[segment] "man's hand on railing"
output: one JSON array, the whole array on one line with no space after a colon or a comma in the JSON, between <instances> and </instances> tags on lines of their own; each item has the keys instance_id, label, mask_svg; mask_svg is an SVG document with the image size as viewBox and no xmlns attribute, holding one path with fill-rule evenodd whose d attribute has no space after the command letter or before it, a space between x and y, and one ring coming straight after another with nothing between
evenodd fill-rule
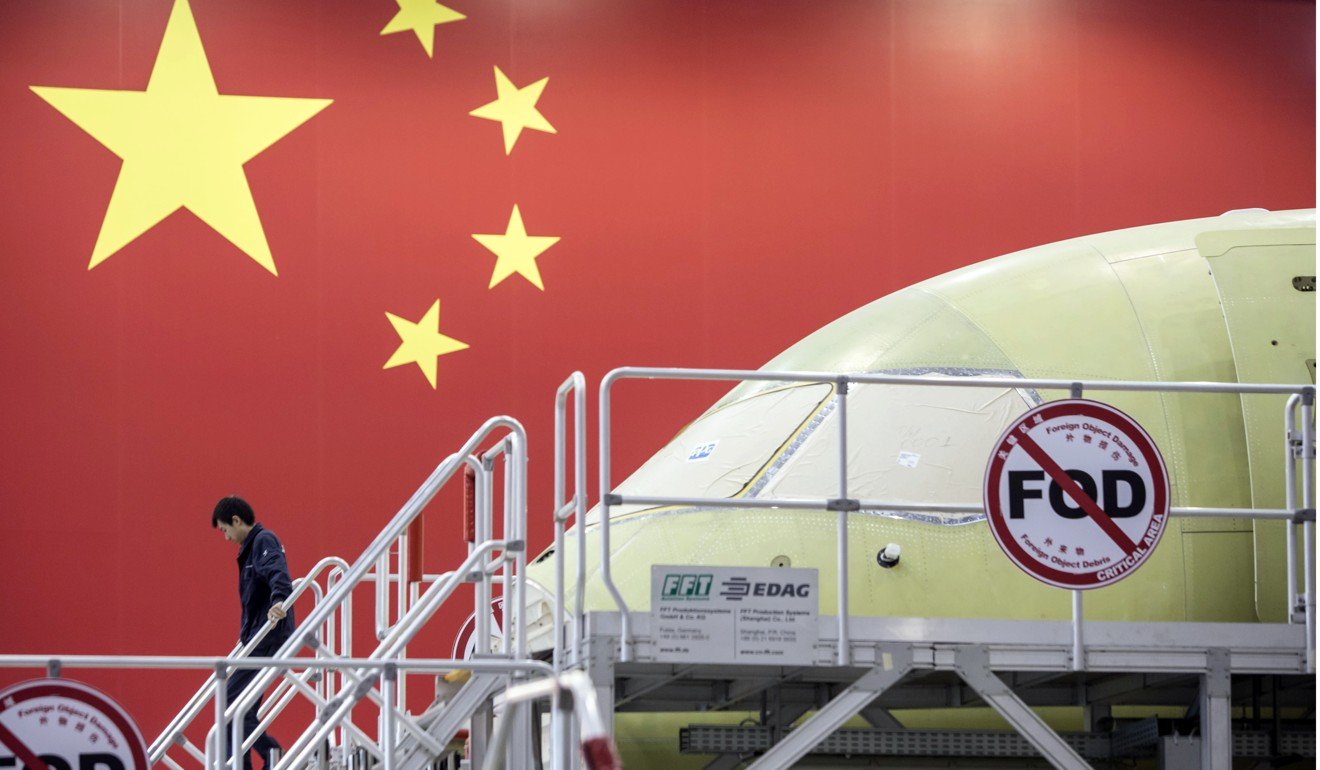
<instances>
[{"instance_id":1,"label":"man's hand on railing","mask_svg":"<svg viewBox=\"0 0 1320 770\"><path fill-rule=\"evenodd\" d=\"M282 604L278 603L271 607L268 613L269 622L276 623L286 617L287 613Z\"/></svg>"}]
</instances>

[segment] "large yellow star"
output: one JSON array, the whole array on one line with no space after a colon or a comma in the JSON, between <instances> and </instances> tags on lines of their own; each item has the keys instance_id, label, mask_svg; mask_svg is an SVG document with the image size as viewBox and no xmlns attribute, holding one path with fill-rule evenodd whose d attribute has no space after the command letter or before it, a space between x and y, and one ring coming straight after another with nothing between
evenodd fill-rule
<instances>
[{"instance_id":1,"label":"large yellow star","mask_svg":"<svg viewBox=\"0 0 1320 770\"><path fill-rule=\"evenodd\" d=\"M124 160L88 267L94 267L177 210L186 207L272 274L277 273L242 165L330 104L329 99L314 99L219 95L187 0L176 0L145 92L32 86L31 90Z\"/></svg>"},{"instance_id":2,"label":"large yellow star","mask_svg":"<svg viewBox=\"0 0 1320 770\"><path fill-rule=\"evenodd\" d=\"M550 133L557 133L555 129L535 107L548 81L548 76L523 88L517 88L498 67L494 68L497 90L497 99L470 112L472 116L501 122L506 153L510 154L523 128L529 128Z\"/></svg>"},{"instance_id":3,"label":"large yellow star","mask_svg":"<svg viewBox=\"0 0 1320 770\"><path fill-rule=\"evenodd\" d=\"M528 236L517 205L515 204L504 234L473 234L473 238L498 257L488 288L492 288L515 272L522 275L539 289L544 290L536 258L561 239L559 236Z\"/></svg>"},{"instance_id":4,"label":"large yellow star","mask_svg":"<svg viewBox=\"0 0 1320 770\"><path fill-rule=\"evenodd\" d=\"M400 10L396 14L381 32L381 36L409 30L413 31L429 57L433 56L434 32L437 25L466 19L464 15L432 0L396 0Z\"/></svg>"},{"instance_id":5,"label":"large yellow star","mask_svg":"<svg viewBox=\"0 0 1320 770\"><path fill-rule=\"evenodd\" d=\"M440 300L438 298L423 317L415 323L387 312L385 313L401 340L401 344L384 365L384 369L415 362L434 389L437 385L437 360L439 356L467 349L469 345L439 333Z\"/></svg>"}]
</instances>

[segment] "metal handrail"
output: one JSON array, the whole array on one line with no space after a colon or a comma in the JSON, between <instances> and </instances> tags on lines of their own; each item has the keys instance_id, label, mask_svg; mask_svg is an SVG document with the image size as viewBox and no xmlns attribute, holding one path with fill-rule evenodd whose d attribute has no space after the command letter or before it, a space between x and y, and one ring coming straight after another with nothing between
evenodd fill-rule
<instances>
[{"instance_id":1,"label":"metal handrail","mask_svg":"<svg viewBox=\"0 0 1320 770\"><path fill-rule=\"evenodd\" d=\"M555 580L555 601L553 609L553 646L552 662L556 677L562 676L564 671L564 618L566 610L564 548L567 523L571 517L577 528L576 574L570 664L579 667L583 664L582 653L585 609L586 555L585 519L586 515L586 377L579 371L574 371L557 389L555 406L554 495L553 499ZM573 724L567 719L556 698L551 714L552 746L552 767L556 770L564 770L572 765L571 745ZM571 393L574 398L574 472L571 498L565 500L567 396Z\"/></svg>"},{"instance_id":2,"label":"metal handrail","mask_svg":"<svg viewBox=\"0 0 1320 770\"><path fill-rule=\"evenodd\" d=\"M264 702L263 707L278 698L278 703L273 704L250 735L244 739L236 756L241 757L252 748L259 736L268 729L283 710L297 694L302 693L316 708L321 709L328 705L328 700L303 679L314 671L310 669L300 674L286 672L275 692L279 694L281 686L288 685L281 698L276 695ZM203 766L210 767L213 763L211 758L216 754L215 742L216 728L212 725L206 737L206 754L202 755ZM346 719L341 725L343 733L350 734L369 745L370 739L364 732Z\"/></svg>"},{"instance_id":3,"label":"metal handrail","mask_svg":"<svg viewBox=\"0 0 1320 770\"><path fill-rule=\"evenodd\" d=\"M313 689L303 680L302 676L287 671L270 698L263 702L259 715L266 713L256 728L242 743L237 755L241 757L254 745L256 741L300 690L319 709L329 705L327 694ZM428 748L437 753L443 748L434 742L427 733L411 721L403 720L399 722ZM365 695L383 709L388 705L388 697L374 689L368 688ZM362 679L358 671L339 669L341 676L352 680L355 685L361 685ZM325 648L317 646L318 655L329 659L340 660L348 656L338 656ZM343 725L362 740L369 740L366 734L346 720ZM398 702L391 707L402 708L403 689L398 687L396 693ZM455 574L451 572L436 576L436 582L446 580ZM281 687L289 685L286 697L274 704L280 697ZM213 737L208 733L208 741ZM405 680L399 680L400 685Z\"/></svg>"},{"instance_id":4,"label":"metal handrail","mask_svg":"<svg viewBox=\"0 0 1320 770\"><path fill-rule=\"evenodd\" d=\"M459 450L440 463L352 565L334 557L320 561L307 576L299 578L281 606L288 610L309 589L316 595L313 608L274 655L257 658L251 654L276 625L268 620L247 645L236 646L225 658L191 658L176 656L0 655L0 667L210 668L211 675L152 744L150 759L177 770L184 769L167 751L176 744L208 768L239 770L239 763L258 737L299 694L309 700L319 715L272 770L299 766L338 728L342 741L358 741L392 770L397 741L408 740L429 754L441 754L445 747L405 711L404 681L398 672L438 672L462 670L510 675L514 683L556 674L553 665L529 658L525 585L527 566L527 438L520 423L510 417L491 417ZM480 537L457 570L436 575L408 576L407 530L447 481L464 466L472 466L480 477L478 527ZM404 659L405 647L461 585L476 581L482 630L488 635L492 586L498 582L507 598L503 655L493 659ZM373 578L388 598L388 582L398 581L399 611L394 625L378 625L380 642L366 659L351 656L351 598L357 585ZM381 706L380 747L351 722L352 710L365 696ZM203 753L182 735L207 704L213 700L215 717ZM503 530L496 540L491 484L496 462L502 460L504 473ZM257 729L245 737L242 717L276 679L279 683L258 713ZM227 700L227 677L237 670L259 670L235 700ZM230 753L222 759L222 728L230 731ZM484 454L477 451L497 432L505 433ZM397 546L397 576L389 571L388 557ZM303 646L312 648L314 656L299 656ZM326 574L325 591L316 580Z\"/></svg>"},{"instance_id":5,"label":"metal handrail","mask_svg":"<svg viewBox=\"0 0 1320 770\"><path fill-rule=\"evenodd\" d=\"M1285 508L1296 508L1296 454L1294 450L1294 442L1296 426L1296 410L1302 396L1295 394L1286 401L1284 416L1284 458L1285 480ZM1287 602L1286 615L1288 624L1295 622L1294 616L1297 610L1296 539L1296 526L1286 526L1286 570Z\"/></svg>"},{"instance_id":6,"label":"metal handrail","mask_svg":"<svg viewBox=\"0 0 1320 770\"><path fill-rule=\"evenodd\" d=\"M1311 518L1303 523L1303 540L1306 636L1308 641L1306 660L1308 673L1315 673L1316 635L1316 620L1315 523L1314 519L1315 503L1315 459L1316 455L1315 436L1315 388L1302 393L1301 417L1302 421L1301 472L1302 482L1302 508L1312 512Z\"/></svg>"},{"instance_id":7,"label":"metal handrail","mask_svg":"<svg viewBox=\"0 0 1320 770\"><path fill-rule=\"evenodd\" d=\"M53 664L63 671L77 668L100 669L171 669L175 670L266 669L288 667L289 659L280 657L231 657L67 654L43 655L0 654L0 668L20 668L47 669ZM524 672L553 676L553 668L545 662L536 660L425 658L398 660L367 658L322 659L299 658L298 666L313 669L334 670L351 668L378 671L390 667L415 673L446 673L459 670L495 673Z\"/></svg>"},{"instance_id":8,"label":"metal handrail","mask_svg":"<svg viewBox=\"0 0 1320 770\"><path fill-rule=\"evenodd\" d=\"M727 508L759 509L772 508L811 510L821 510L824 506L820 498L719 498L628 495L613 497L615 505L621 500L625 504L632 505L693 507L710 505ZM1246 508L1170 507L1170 516L1193 518L1255 518L1303 523L1309 515L1304 508L1288 508L1270 509ZM855 500L860 510L975 514L984 512L984 506L974 503L931 503L862 499Z\"/></svg>"},{"instance_id":9,"label":"metal handrail","mask_svg":"<svg viewBox=\"0 0 1320 770\"><path fill-rule=\"evenodd\" d=\"M509 544L503 541L487 541L474 550L448 581L436 584L424 594L410 617L395 625L395 629L367 660L398 664L401 669L406 661L396 658L400 649L419 631L421 626L458 587L488 553ZM373 674L365 669L353 672L359 681L355 687L344 687L329 705L334 708L318 724L298 738L276 765L274 770L299 766L315 748L373 687L379 673ZM384 712L392 711L396 708L388 694L381 692L381 707ZM241 721L236 720L233 724L241 726Z\"/></svg>"},{"instance_id":10,"label":"metal handrail","mask_svg":"<svg viewBox=\"0 0 1320 770\"><path fill-rule=\"evenodd\" d=\"M509 552L514 552L513 588L515 604L505 621L516 636L518 659L526 659L525 614L515 603L523 601L522 578L525 571L526 505L526 438L522 425L510 417L497 417L487 420L457 452L444 459L354 563L344 569L342 575L271 659L283 662L283 667L307 667L313 659L296 656L304 644L324 653L318 639L319 626L333 619L336 608L351 601L352 592L389 551L438 491L494 432L505 429L509 434L486 456L489 464L498 453L507 451L506 482L511 488L505 499L504 523L505 541L488 540L472 552L460 571L449 579L435 582L387 633L370 659L397 657L403 646L416 634L422 624L490 551L499 550L501 555L490 564L482 563L480 582L489 593L491 572L504 567ZM227 703L223 687L228 671L217 670L209 682L213 688L217 725L227 721L232 727L231 747L244 746L241 717L280 674L280 667L264 667L233 703ZM276 766L280 770L302 762L314 743L321 741L352 713L349 709L338 707L313 730L306 732ZM340 696L329 704L356 702L376 688L362 683L368 671L354 672L335 664L341 672ZM382 699L384 712L389 715L398 704L389 703L402 694L391 684L389 695L372 693L373 699ZM488 495L480 517L488 534L492 528ZM238 770L239 750L230 757L233 770ZM388 577L376 572L377 583L384 583ZM197 710L206 703L203 696Z\"/></svg>"},{"instance_id":11,"label":"metal handrail","mask_svg":"<svg viewBox=\"0 0 1320 770\"><path fill-rule=\"evenodd\" d=\"M556 561L556 604L559 611L555 613L554 639L556 640L553 657L556 672L563 671L563 612L565 605L565 571L563 561L565 530L570 517L574 519L578 530L578 550L576 556L576 584L578 588L574 611L574 635L571 641L571 664L581 664L584 603L582 588L586 579L585 555L586 475L586 382L582 372L575 372L558 387L555 406L554 541ZM565 476L567 397L571 393L574 397L574 480L572 497L565 500Z\"/></svg>"},{"instance_id":12,"label":"metal handrail","mask_svg":"<svg viewBox=\"0 0 1320 770\"><path fill-rule=\"evenodd\" d=\"M712 369L620 367L606 374L600 386L600 531L602 580L621 614L619 661L631 661L631 633L628 609L609 571L610 507L622 505L677 505L737 508L787 508L838 511L836 592L839 598L837 664L851 664L847 598L847 513L856 508L981 513L982 505L903 504L894 502L851 500L847 498L847 397L850 384L895 384L937 387L964 387L1061 390L1080 398L1084 390L1108 391L1267 394L1296 396L1302 403L1302 507L1297 509L1293 497L1289 509L1175 508L1170 512L1183 516L1283 519L1303 524L1303 538L1308 672L1314 672L1315 639L1314 488L1314 385L1195 382L1181 383L1146 381L1076 380L988 377L931 378L917 375ZM757 381L835 384L839 416L839 498L819 499L666 497L614 494L610 474L611 425L610 393L614 383L627 379L712 381ZM1079 670L1083 667L1082 650L1083 617L1079 591L1073 591L1074 665Z\"/></svg>"},{"instance_id":13,"label":"metal handrail","mask_svg":"<svg viewBox=\"0 0 1320 770\"><path fill-rule=\"evenodd\" d=\"M996 377L965 377L931 378L924 375L904 375L807 371L785 371L677 368L620 367L608 372L600 387L605 391L616 381L623 379L643 379L794 382L832 384L841 382L864 384L903 384L936 387L999 387L1070 391L1076 386L1089 390L1114 391L1141 391L1292 395L1315 390L1315 386L1305 385L1207 382L1177 382Z\"/></svg>"},{"instance_id":14,"label":"metal handrail","mask_svg":"<svg viewBox=\"0 0 1320 770\"><path fill-rule=\"evenodd\" d=\"M211 675L167 725L149 747L148 757L150 762L160 761L170 746L174 744L204 707L212 688L215 675ZM306 575L293 583L291 594L282 605L287 611L308 587L313 585L322 572L331 568L347 569L347 563L336 557L326 557L313 566ZM268 620L247 644L239 642L228 655L232 658L246 658L277 624Z\"/></svg>"},{"instance_id":15,"label":"metal handrail","mask_svg":"<svg viewBox=\"0 0 1320 770\"><path fill-rule=\"evenodd\" d=\"M518 599L525 567L525 539L525 534L526 502L523 492L526 476L526 438L522 425L511 417L490 418L465 443L462 448L442 461L422 485L356 561L326 600L327 605L342 599L360 582L373 565L407 529L439 490L495 431L503 429L509 433L500 443L509 446L506 475L513 476L515 491L505 498L504 542L489 540L476 548L451 580L434 584L408 614L413 617L401 619L372 655L374 660L395 654L420 628L419 618L425 619L447 598L486 553L499 547L503 554L493 565L483 565L482 572L502 566L505 552L515 552L514 591ZM324 738L366 693L360 684L353 687L344 686L336 700L339 704L317 727L304 733L280 760L273 770L286 770L302 762L315 744ZM274 669L267 669L255 677L230 714L236 717L257 698L277 675ZM524 612L506 613L506 621L520 641L519 659L525 658ZM297 660L292 654L304 644L315 642L310 638L299 639L297 633L277 652L276 659ZM323 619L314 611L303 625L309 627ZM241 728L241 721L234 719L235 731ZM221 700L217 686L217 704Z\"/></svg>"}]
</instances>

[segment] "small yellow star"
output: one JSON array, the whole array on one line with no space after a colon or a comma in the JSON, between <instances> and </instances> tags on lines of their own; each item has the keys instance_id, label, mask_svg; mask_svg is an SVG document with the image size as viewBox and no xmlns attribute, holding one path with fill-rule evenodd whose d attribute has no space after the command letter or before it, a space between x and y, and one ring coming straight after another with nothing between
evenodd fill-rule
<instances>
[{"instance_id":1,"label":"small yellow star","mask_svg":"<svg viewBox=\"0 0 1320 770\"><path fill-rule=\"evenodd\" d=\"M396 0L400 10L396 14L381 32L381 36L410 30L414 32L429 58L433 56L434 33L437 25L466 19L464 15L432 0Z\"/></svg>"},{"instance_id":2,"label":"small yellow star","mask_svg":"<svg viewBox=\"0 0 1320 770\"><path fill-rule=\"evenodd\" d=\"M521 274L539 289L544 290L536 259L551 246L560 240L560 236L528 236L517 205L515 203L505 234L473 234L473 238L498 257L488 288L492 288L514 273Z\"/></svg>"},{"instance_id":3,"label":"small yellow star","mask_svg":"<svg viewBox=\"0 0 1320 770\"><path fill-rule=\"evenodd\" d=\"M124 160L88 266L93 268L177 210L185 207L274 275L276 269L242 165L332 103L328 99L219 95L187 0L175 0L145 92L33 86L31 90Z\"/></svg>"},{"instance_id":4,"label":"small yellow star","mask_svg":"<svg viewBox=\"0 0 1320 770\"><path fill-rule=\"evenodd\" d=\"M557 133L553 127L535 107L548 81L548 77L522 88L515 87L499 68L494 68L497 90L497 99L470 112L475 117L501 122L506 153L510 154L522 130L528 128L550 133Z\"/></svg>"},{"instance_id":5,"label":"small yellow star","mask_svg":"<svg viewBox=\"0 0 1320 770\"><path fill-rule=\"evenodd\" d=\"M467 349L469 345L439 333L439 322L440 300L437 299L423 317L415 323L386 312L386 316L401 339L400 345L382 368L386 369L415 362L422 371L433 389L437 387L437 360L439 356Z\"/></svg>"}]
</instances>

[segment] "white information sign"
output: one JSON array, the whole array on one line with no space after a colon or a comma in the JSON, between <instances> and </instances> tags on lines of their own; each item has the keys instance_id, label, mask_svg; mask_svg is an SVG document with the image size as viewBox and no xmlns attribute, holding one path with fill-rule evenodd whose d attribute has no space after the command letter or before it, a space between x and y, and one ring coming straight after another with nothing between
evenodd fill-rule
<instances>
[{"instance_id":1,"label":"white information sign","mask_svg":"<svg viewBox=\"0 0 1320 770\"><path fill-rule=\"evenodd\" d=\"M818 635L818 573L816 569L652 565L651 622L658 660L668 662L764 663L794 665L811 664Z\"/></svg>"},{"instance_id":2,"label":"white information sign","mask_svg":"<svg viewBox=\"0 0 1320 770\"><path fill-rule=\"evenodd\" d=\"M996 444L986 471L985 504L990 528L1000 547L1025 572L1050 585L1073 589L1087 589L1107 586L1133 573L1151 554L1159 542L1169 517L1169 487L1164 463L1151 437L1129 416L1101 402L1079 399L1050 402L1025 413L1007 429Z\"/></svg>"}]
</instances>

